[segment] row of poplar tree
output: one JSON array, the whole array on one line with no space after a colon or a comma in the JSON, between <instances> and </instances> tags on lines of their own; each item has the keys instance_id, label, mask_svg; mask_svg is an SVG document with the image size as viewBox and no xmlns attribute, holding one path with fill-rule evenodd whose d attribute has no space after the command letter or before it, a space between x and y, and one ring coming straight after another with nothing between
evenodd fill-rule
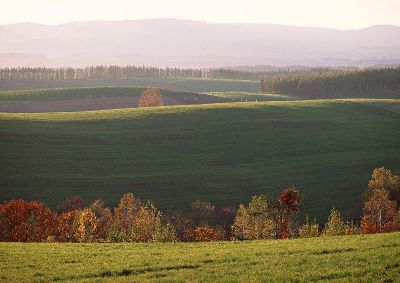
<instances>
[{"instance_id":1,"label":"row of poplar tree","mask_svg":"<svg viewBox=\"0 0 400 283\"><path fill-rule=\"evenodd\" d=\"M208 202L197 201L193 203L191 212L187 213L177 210L161 213L152 202L144 203L130 193L124 195L116 208L105 207L100 199L86 207L82 199L75 197L67 199L54 211L37 201L12 200L0 205L0 241L45 242L160 242L273 239L346 235L400 231L400 176L383 167L374 170L364 197L362 212L358 221L351 222L345 221L338 210L332 209L326 224L321 229L315 221L307 217L303 223L298 223L303 198L294 186L286 187L275 202L264 195L254 196L247 205L241 205L237 208L229 208L217 207Z\"/></svg>"},{"instance_id":2,"label":"row of poplar tree","mask_svg":"<svg viewBox=\"0 0 400 283\"><path fill-rule=\"evenodd\" d=\"M221 79L254 80L260 81L260 93L280 93L308 97L306 98L340 97L360 95L381 90L400 90L400 67L352 69L330 69L326 68L283 70L267 71L263 72L257 71L243 71L232 69L200 69L162 68L143 66L92 66L84 68L30 68L26 67L14 68L0 68L0 80L123 80L139 78L206 78Z\"/></svg>"}]
</instances>

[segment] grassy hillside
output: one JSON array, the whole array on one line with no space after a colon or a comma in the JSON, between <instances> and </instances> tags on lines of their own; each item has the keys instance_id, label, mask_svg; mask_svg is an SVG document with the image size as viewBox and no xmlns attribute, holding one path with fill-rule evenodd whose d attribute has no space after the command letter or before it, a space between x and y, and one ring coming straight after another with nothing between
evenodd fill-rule
<instances>
[{"instance_id":1,"label":"grassy hillside","mask_svg":"<svg viewBox=\"0 0 400 283\"><path fill-rule=\"evenodd\" d=\"M0 166L0 201L15 198L38 199L53 207L68 196L79 195L91 201L100 196L108 204L116 204L123 193L130 191L142 198L154 200L160 208L187 208L192 200L207 200L223 205L235 205L241 202L247 202L252 194L261 193L277 194L285 185L295 184L304 195L305 211L324 220L330 208L334 205L345 213L350 213L360 199L373 168L383 165L391 169L400 169L400 100L350 100L344 100L238 103L82 112L68 113L20 114L0 113L0 146L2 150Z\"/></svg>"},{"instance_id":2,"label":"grassy hillside","mask_svg":"<svg viewBox=\"0 0 400 283\"><path fill-rule=\"evenodd\" d=\"M2 81L0 85L0 91L26 90L35 89L60 88L94 87L108 87L112 86L117 87L130 87L134 86L143 87L155 87L169 89L176 91L209 92L215 91L218 92L226 91L239 92L251 92L258 93L260 88L259 81L234 80L216 79L177 78L136 78L138 79L120 80L77 80L67 81L63 80L59 81L53 80L44 80L40 81L28 80L20 80Z\"/></svg>"},{"instance_id":3,"label":"grassy hillside","mask_svg":"<svg viewBox=\"0 0 400 283\"><path fill-rule=\"evenodd\" d=\"M400 233L288 240L273 240L241 242L189 243L165 244L72 244L0 243L0 258L2 265L0 272L0 280L8 282L79 281L92 282L101 280L101 282L141 282L145 281L166 282L198 281L203 282L217 281L268 282L272 281L285 282L291 281L302 282L314 282L322 280L331 280L343 282L395 282L399 280L400 266Z\"/></svg>"}]
</instances>

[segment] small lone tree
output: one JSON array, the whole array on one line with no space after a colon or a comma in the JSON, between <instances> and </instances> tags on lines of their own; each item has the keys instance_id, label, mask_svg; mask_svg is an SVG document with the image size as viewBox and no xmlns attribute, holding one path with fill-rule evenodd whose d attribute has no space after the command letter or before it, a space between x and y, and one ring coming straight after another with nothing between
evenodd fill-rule
<instances>
[{"instance_id":1,"label":"small lone tree","mask_svg":"<svg viewBox=\"0 0 400 283\"><path fill-rule=\"evenodd\" d=\"M157 88L148 88L144 90L139 98L138 106L141 107L164 106L163 105L163 98L161 94L160 95L160 90Z\"/></svg>"}]
</instances>

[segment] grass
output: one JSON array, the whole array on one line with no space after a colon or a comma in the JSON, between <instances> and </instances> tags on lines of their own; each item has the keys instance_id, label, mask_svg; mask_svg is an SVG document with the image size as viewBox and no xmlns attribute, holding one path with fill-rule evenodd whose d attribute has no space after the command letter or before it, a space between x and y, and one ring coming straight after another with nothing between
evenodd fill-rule
<instances>
[{"instance_id":1,"label":"grass","mask_svg":"<svg viewBox=\"0 0 400 283\"><path fill-rule=\"evenodd\" d=\"M24 80L19 80L1 81L0 87L0 91L26 90L35 89L60 88L96 87L130 87L134 86L139 87L155 87L169 89L176 91L207 92L221 92L225 91L238 92L251 92L255 93L259 92L259 81L234 80L216 79L181 78L135 78L137 79L121 80L78 80L66 81L62 80L58 81L54 80L40 80L36 81Z\"/></svg>"},{"instance_id":2,"label":"grass","mask_svg":"<svg viewBox=\"0 0 400 283\"><path fill-rule=\"evenodd\" d=\"M314 282L319 281L352 282L398 282L400 271L400 233L287 240L272 240L240 242L187 243L155 244L106 244L40 243L0 243L0 261L2 265L0 272L0 281L9 282L46 282L50 281L115 282L141 282L145 281L162 282L180 282L185 281L208 282Z\"/></svg>"},{"instance_id":3,"label":"grass","mask_svg":"<svg viewBox=\"0 0 400 283\"><path fill-rule=\"evenodd\" d=\"M288 96L289 95L273 94L261 94L257 93L241 92L212 92L207 94L209 94L209 95L221 98L227 99L231 101L237 102L258 101L281 101L294 100L294 97Z\"/></svg>"},{"instance_id":4,"label":"grass","mask_svg":"<svg viewBox=\"0 0 400 283\"><path fill-rule=\"evenodd\" d=\"M0 91L0 101L48 101L83 98L112 97L120 97L127 96L125 97L139 96L145 88L137 87L91 87L89 88L76 88L44 89L30 90L8 91ZM162 89L160 94L168 94L172 92L168 90Z\"/></svg>"},{"instance_id":5,"label":"grass","mask_svg":"<svg viewBox=\"0 0 400 283\"><path fill-rule=\"evenodd\" d=\"M60 113L20 114L0 113L0 201L16 198L43 200L47 205L55 206L68 196L79 195L89 201L100 197L109 205L116 205L124 192L132 192L142 199L152 199L161 209L174 208L188 209L193 200L207 200L222 205L234 205L248 201L252 194L264 193L277 195L284 186L292 184L297 186L304 195L304 211L324 222L330 208L334 206L346 214L351 214L366 188L372 169L383 165L390 169L400 169L400 100L321 100L308 101L233 103L187 106Z\"/></svg>"}]
</instances>

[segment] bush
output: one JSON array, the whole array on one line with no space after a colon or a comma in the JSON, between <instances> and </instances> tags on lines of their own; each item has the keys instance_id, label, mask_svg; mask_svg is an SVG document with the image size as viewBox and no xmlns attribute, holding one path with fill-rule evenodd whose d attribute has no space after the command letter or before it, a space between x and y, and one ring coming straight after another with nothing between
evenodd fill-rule
<instances>
[{"instance_id":1,"label":"bush","mask_svg":"<svg viewBox=\"0 0 400 283\"><path fill-rule=\"evenodd\" d=\"M235 218L232 228L232 232L234 237L241 240L260 239L273 238L275 235L275 226L271 212L269 207L267 198L264 194L260 196L253 196L248 206L240 205Z\"/></svg>"},{"instance_id":2,"label":"bush","mask_svg":"<svg viewBox=\"0 0 400 283\"><path fill-rule=\"evenodd\" d=\"M310 221L308 216L307 215L305 223L299 228L299 236L302 238L318 237L319 235L319 225L316 223L315 218L312 222Z\"/></svg>"},{"instance_id":3,"label":"bush","mask_svg":"<svg viewBox=\"0 0 400 283\"><path fill-rule=\"evenodd\" d=\"M191 239L191 241L217 241L226 239L225 234L223 230L220 230L209 227L203 227L199 226L194 229L191 229L187 230L187 238Z\"/></svg>"},{"instance_id":4,"label":"bush","mask_svg":"<svg viewBox=\"0 0 400 283\"><path fill-rule=\"evenodd\" d=\"M156 88L148 88L144 90L139 98L138 106L141 107L148 107L159 106L163 106L163 98L161 94L160 95L160 90Z\"/></svg>"},{"instance_id":5,"label":"bush","mask_svg":"<svg viewBox=\"0 0 400 283\"><path fill-rule=\"evenodd\" d=\"M330 215L326 224L325 225L324 229L321 234L321 236L331 236L350 235L359 234L360 230L358 226L352 222L344 222L340 212L337 210L333 208L334 209L331 209Z\"/></svg>"}]
</instances>

